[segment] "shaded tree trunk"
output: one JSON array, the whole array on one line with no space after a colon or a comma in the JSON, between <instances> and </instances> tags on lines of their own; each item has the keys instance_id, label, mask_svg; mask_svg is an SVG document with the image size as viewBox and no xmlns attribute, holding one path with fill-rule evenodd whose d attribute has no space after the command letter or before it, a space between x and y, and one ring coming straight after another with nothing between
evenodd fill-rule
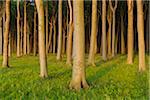
<instances>
[{"instance_id":1,"label":"shaded tree trunk","mask_svg":"<svg viewBox=\"0 0 150 100\"><path fill-rule=\"evenodd\" d=\"M2 18L0 18L0 55L2 55L2 51L3 47L2 48L3 44L2 46L2 38L3 40L2 36L3 38L2 26Z\"/></svg>"},{"instance_id":2,"label":"shaded tree trunk","mask_svg":"<svg viewBox=\"0 0 150 100\"><path fill-rule=\"evenodd\" d=\"M139 71L144 71L145 69L145 50L144 35L144 17L143 8L143 4L142 0L137 0L137 26L138 36L138 40L139 54Z\"/></svg>"},{"instance_id":3,"label":"shaded tree trunk","mask_svg":"<svg viewBox=\"0 0 150 100\"><path fill-rule=\"evenodd\" d=\"M96 40L97 36L96 38L97 28L97 2L98 1L94 0L92 2L92 27L91 31L92 29L91 34L90 47L89 57L88 60L88 64L95 66L95 50L96 46L95 48L96 45L97 40L96 42Z\"/></svg>"},{"instance_id":4,"label":"shaded tree trunk","mask_svg":"<svg viewBox=\"0 0 150 100\"><path fill-rule=\"evenodd\" d=\"M39 33L38 34L39 42L38 40L39 48L39 52L40 66L40 75L42 78L47 77L48 77L47 62L46 54L45 41L45 36L44 32L45 34L44 29L44 14L43 1L41 0L35 0L36 5L38 14L38 21L39 23L38 28L39 32L38 30Z\"/></svg>"},{"instance_id":5,"label":"shaded tree trunk","mask_svg":"<svg viewBox=\"0 0 150 100\"><path fill-rule=\"evenodd\" d=\"M53 28L54 26L53 35L53 54L55 54L56 49L55 51L56 47L56 18L54 16L53 21Z\"/></svg>"},{"instance_id":6,"label":"shaded tree trunk","mask_svg":"<svg viewBox=\"0 0 150 100\"><path fill-rule=\"evenodd\" d=\"M46 20L46 54L48 54L48 0L46 2L45 14L46 18L45 16Z\"/></svg>"},{"instance_id":7,"label":"shaded tree trunk","mask_svg":"<svg viewBox=\"0 0 150 100\"><path fill-rule=\"evenodd\" d=\"M37 25L36 21L37 17L36 19L37 14L36 16L37 12L36 11L36 7L34 7L34 38L33 51L34 56L36 56L37 52L37 34L36 23Z\"/></svg>"},{"instance_id":8,"label":"shaded tree trunk","mask_svg":"<svg viewBox=\"0 0 150 100\"><path fill-rule=\"evenodd\" d=\"M57 60L61 60L62 44L62 0L59 0L59 5L58 18L58 32L59 30L58 38L58 42L57 55Z\"/></svg>"},{"instance_id":9,"label":"shaded tree trunk","mask_svg":"<svg viewBox=\"0 0 150 100\"><path fill-rule=\"evenodd\" d=\"M49 36L49 40L48 47L50 50L48 51L52 50L52 31L53 25L52 24L52 20L50 20L50 22L49 29L50 27Z\"/></svg>"},{"instance_id":10,"label":"shaded tree trunk","mask_svg":"<svg viewBox=\"0 0 150 100\"><path fill-rule=\"evenodd\" d=\"M23 51L23 22L21 20L21 27L20 38L21 36L20 45L20 54L22 57Z\"/></svg>"},{"instance_id":11,"label":"shaded tree trunk","mask_svg":"<svg viewBox=\"0 0 150 100\"><path fill-rule=\"evenodd\" d=\"M125 46L124 33L124 25L123 16L121 16L121 54L125 54Z\"/></svg>"},{"instance_id":12,"label":"shaded tree trunk","mask_svg":"<svg viewBox=\"0 0 150 100\"><path fill-rule=\"evenodd\" d=\"M128 36L127 37L128 41L127 39L128 43L128 49L127 62L128 64L132 64L133 62L133 46L134 42L133 44L134 38L133 40L134 35L133 30L133 1L132 0L128 0Z\"/></svg>"},{"instance_id":13,"label":"shaded tree trunk","mask_svg":"<svg viewBox=\"0 0 150 100\"><path fill-rule=\"evenodd\" d=\"M10 0L6 0L6 22L5 27L6 25L4 35L4 41L3 54L3 59L2 66L5 67L9 67L9 66L8 62L9 64L8 60L9 62L8 54L8 45L9 33L9 29L10 25L9 27L10 23Z\"/></svg>"},{"instance_id":14,"label":"shaded tree trunk","mask_svg":"<svg viewBox=\"0 0 150 100\"><path fill-rule=\"evenodd\" d=\"M78 1L73 1L73 5L74 9L73 8L74 18L74 43L73 41L74 48L75 50L73 51L75 55L74 56L73 61L74 59L73 64L73 66L72 79L70 83L70 87L71 89L80 90L81 86L84 88L88 88L89 87L86 81L85 76L85 63L84 59L85 55L85 43L84 38L85 40L84 25L84 7L83 0L76 0Z\"/></svg>"}]
</instances>

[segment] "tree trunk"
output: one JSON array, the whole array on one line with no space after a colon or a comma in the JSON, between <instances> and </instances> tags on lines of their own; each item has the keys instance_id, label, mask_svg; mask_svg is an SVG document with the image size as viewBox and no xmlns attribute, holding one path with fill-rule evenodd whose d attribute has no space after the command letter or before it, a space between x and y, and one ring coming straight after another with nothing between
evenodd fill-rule
<instances>
[{"instance_id":1,"label":"tree trunk","mask_svg":"<svg viewBox=\"0 0 150 100\"><path fill-rule=\"evenodd\" d=\"M137 0L137 26L138 36L138 40L139 54L139 71L144 71L145 69L145 50L144 35L144 18L143 14L144 16L143 9L143 4L142 0Z\"/></svg>"},{"instance_id":2,"label":"tree trunk","mask_svg":"<svg viewBox=\"0 0 150 100\"><path fill-rule=\"evenodd\" d=\"M127 62L128 64L132 64L133 62L133 39L134 41L133 36L134 38L133 34L134 36L133 29L133 1L132 0L128 0L128 38L127 36L128 42L128 49Z\"/></svg>"},{"instance_id":3,"label":"tree trunk","mask_svg":"<svg viewBox=\"0 0 150 100\"><path fill-rule=\"evenodd\" d=\"M91 30L91 36L90 49L88 61L88 64L95 66L95 59L94 61L95 57L95 52L96 40L97 36L96 38L97 28L97 2L98 1L94 0L92 2L92 30L91 28L92 32Z\"/></svg>"},{"instance_id":4,"label":"tree trunk","mask_svg":"<svg viewBox=\"0 0 150 100\"><path fill-rule=\"evenodd\" d=\"M2 17L0 20L0 55L2 55L2 51L3 47L1 46L3 46L2 43L3 45L2 41L3 37L2 39L3 35L2 28Z\"/></svg>"},{"instance_id":5,"label":"tree trunk","mask_svg":"<svg viewBox=\"0 0 150 100\"><path fill-rule=\"evenodd\" d=\"M123 16L121 14L121 54L125 54L125 46L124 33L124 25Z\"/></svg>"},{"instance_id":6,"label":"tree trunk","mask_svg":"<svg viewBox=\"0 0 150 100\"><path fill-rule=\"evenodd\" d=\"M6 22L5 27L6 25L5 30L4 37L4 41L3 54L3 61L2 66L5 67L9 67L8 60L9 62L8 58L9 60L8 55L8 45L9 33L9 29L10 25L9 27L10 23L10 0L6 0Z\"/></svg>"},{"instance_id":7,"label":"tree trunk","mask_svg":"<svg viewBox=\"0 0 150 100\"><path fill-rule=\"evenodd\" d=\"M55 54L55 53L56 49L55 51L56 47L56 20L54 16L53 21L54 32L53 37L53 54Z\"/></svg>"},{"instance_id":8,"label":"tree trunk","mask_svg":"<svg viewBox=\"0 0 150 100\"><path fill-rule=\"evenodd\" d=\"M51 21L50 20L50 24L49 28L50 26L49 38L48 49L51 49L52 51L52 28L53 26Z\"/></svg>"},{"instance_id":9,"label":"tree trunk","mask_svg":"<svg viewBox=\"0 0 150 100\"><path fill-rule=\"evenodd\" d=\"M45 14L46 18L46 54L48 54L48 0L46 1L46 5Z\"/></svg>"},{"instance_id":10,"label":"tree trunk","mask_svg":"<svg viewBox=\"0 0 150 100\"><path fill-rule=\"evenodd\" d=\"M37 53L37 34L36 23L37 25L36 20L36 15L37 17L36 13L37 15L36 8L35 6L34 9L34 42L33 49L34 47L33 52L35 57Z\"/></svg>"},{"instance_id":11,"label":"tree trunk","mask_svg":"<svg viewBox=\"0 0 150 100\"><path fill-rule=\"evenodd\" d=\"M20 45L20 54L22 57L23 51L23 22L21 20L21 29L20 38L21 36Z\"/></svg>"},{"instance_id":12,"label":"tree trunk","mask_svg":"<svg viewBox=\"0 0 150 100\"><path fill-rule=\"evenodd\" d=\"M27 31L26 33L27 29L27 20L26 15L27 17L26 10L26 0L24 0L24 42L23 40L24 46L23 44L24 48L24 55L28 54L27 53Z\"/></svg>"},{"instance_id":13,"label":"tree trunk","mask_svg":"<svg viewBox=\"0 0 150 100\"><path fill-rule=\"evenodd\" d=\"M70 15L69 29L69 33L67 33L67 59L66 63L69 65L71 65L72 61L72 44L73 30L73 20L72 15L73 17L72 10L71 2L72 1L68 0L69 7Z\"/></svg>"},{"instance_id":14,"label":"tree trunk","mask_svg":"<svg viewBox=\"0 0 150 100\"><path fill-rule=\"evenodd\" d=\"M17 15L18 13L17 20L17 57L21 56L20 55L20 15L19 2L21 1L18 0L17 3Z\"/></svg>"},{"instance_id":15,"label":"tree trunk","mask_svg":"<svg viewBox=\"0 0 150 100\"><path fill-rule=\"evenodd\" d=\"M65 42L66 37L66 33L64 28L63 31L63 39L62 43L63 41L62 46L62 54L65 54L65 44L66 40Z\"/></svg>"},{"instance_id":16,"label":"tree trunk","mask_svg":"<svg viewBox=\"0 0 150 100\"><path fill-rule=\"evenodd\" d=\"M39 48L39 52L40 66L40 75L42 78L47 77L48 77L47 64L46 52L45 43L45 39L44 24L44 14L43 1L41 0L35 0L36 5L38 14L38 21L39 23L38 28L39 32L38 30L39 33L38 34L39 42L38 40Z\"/></svg>"},{"instance_id":17,"label":"tree trunk","mask_svg":"<svg viewBox=\"0 0 150 100\"><path fill-rule=\"evenodd\" d=\"M74 52L75 55L74 56L73 66L72 79L70 83L70 87L71 89L80 90L81 87L86 88L88 88L88 85L85 78L85 63L84 59L85 55L85 43L84 38L85 40L84 24L84 7L83 0L76 0L78 1L73 1L73 5L74 9L73 8L74 16L74 41L76 42L73 42L74 48L75 49Z\"/></svg>"},{"instance_id":18,"label":"tree trunk","mask_svg":"<svg viewBox=\"0 0 150 100\"><path fill-rule=\"evenodd\" d=\"M57 60L61 60L62 44L62 0L59 0L59 5L58 18L58 32L59 30L58 38L58 42L57 55Z\"/></svg>"},{"instance_id":19,"label":"tree trunk","mask_svg":"<svg viewBox=\"0 0 150 100\"><path fill-rule=\"evenodd\" d=\"M107 58L106 57L106 1L104 0L102 2L102 57L105 62Z\"/></svg>"},{"instance_id":20,"label":"tree trunk","mask_svg":"<svg viewBox=\"0 0 150 100\"><path fill-rule=\"evenodd\" d=\"M30 38L29 40L30 36L30 32L29 23L27 21L27 54L31 53L30 52Z\"/></svg>"}]
</instances>

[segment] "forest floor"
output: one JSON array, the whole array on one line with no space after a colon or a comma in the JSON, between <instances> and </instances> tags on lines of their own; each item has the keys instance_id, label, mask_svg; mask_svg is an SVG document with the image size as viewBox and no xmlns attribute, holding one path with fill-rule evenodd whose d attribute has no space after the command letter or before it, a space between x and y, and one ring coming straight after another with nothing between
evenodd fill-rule
<instances>
[{"instance_id":1,"label":"forest floor","mask_svg":"<svg viewBox=\"0 0 150 100\"><path fill-rule=\"evenodd\" d=\"M148 81L149 66L148 61L149 63L150 56L146 55L146 64L147 70L144 72L138 72L138 56L136 55L134 59L134 63L135 64L131 65L126 64L126 60L127 56L125 55L118 55L114 58L108 61L104 62L98 54L96 57L96 67L88 66L87 65L86 72L86 79L90 86L90 88L86 90L81 89L81 91L77 92L68 88L70 80L71 80L71 67L67 66L65 63L65 56L62 61L56 61L56 55L50 54L48 57L48 78L42 80L39 76L39 68L38 57L32 56L26 56L18 58L17 59L15 55L10 58L10 68L2 68L0 65L0 100L7 99L12 99L16 98L18 100L18 99L29 100L33 99L38 100L45 100L43 99L50 100L86 100L110 100L114 99L118 100L123 99L128 100L132 99L141 100L148 100L149 93L149 85L150 85ZM0 62L2 62L2 56L0 56ZM86 59L87 61L87 56Z\"/></svg>"}]
</instances>

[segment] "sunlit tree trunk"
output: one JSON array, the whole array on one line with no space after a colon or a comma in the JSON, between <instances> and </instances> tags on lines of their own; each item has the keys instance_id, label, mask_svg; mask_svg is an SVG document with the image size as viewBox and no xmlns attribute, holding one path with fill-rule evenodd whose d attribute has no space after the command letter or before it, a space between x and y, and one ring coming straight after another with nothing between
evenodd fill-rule
<instances>
[{"instance_id":1,"label":"sunlit tree trunk","mask_svg":"<svg viewBox=\"0 0 150 100\"><path fill-rule=\"evenodd\" d=\"M66 63L69 65L71 65L72 61L72 44L73 30L73 20L72 15L73 17L72 10L71 2L72 1L68 0L69 8L70 13L69 11L70 15L70 19L69 24L69 33L67 33L67 54L66 52L67 56L67 60Z\"/></svg>"},{"instance_id":2,"label":"sunlit tree trunk","mask_svg":"<svg viewBox=\"0 0 150 100\"><path fill-rule=\"evenodd\" d=\"M95 52L96 40L97 36L96 38L97 28L97 0L93 0L92 3L92 23L91 36L90 45L90 49L88 61L88 64L93 64L91 65L95 66L95 59L94 61L95 57Z\"/></svg>"},{"instance_id":3,"label":"sunlit tree trunk","mask_svg":"<svg viewBox=\"0 0 150 100\"><path fill-rule=\"evenodd\" d=\"M108 58L112 57L111 56L111 34L112 30L111 32L112 26L112 12L110 8L110 6L109 4L107 15L108 25L109 23L108 34L107 38L108 44L107 42L108 46Z\"/></svg>"},{"instance_id":4,"label":"sunlit tree trunk","mask_svg":"<svg viewBox=\"0 0 150 100\"><path fill-rule=\"evenodd\" d=\"M27 20L26 15L27 17L26 10L26 0L24 0L24 39L23 43L24 55L28 54L27 53Z\"/></svg>"},{"instance_id":5,"label":"sunlit tree trunk","mask_svg":"<svg viewBox=\"0 0 150 100\"><path fill-rule=\"evenodd\" d=\"M145 50L144 35L144 17L143 8L143 4L142 0L137 0L137 26L138 36L138 40L139 54L139 71L144 71L145 69Z\"/></svg>"},{"instance_id":6,"label":"sunlit tree trunk","mask_svg":"<svg viewBox=\"0 0 150 100\"><path fill-rule=\"evenodd\" d=\"M117 0L115 0L115 6L113 8L112 2L113 1L109 0L109 4L111 9L113 13L113 20L112 33L112 57L116 56L115 55L115 22L116 24L115 19L115 14L117 7Z\"/></svg>"},{"instance_id":7,"label":"sunlit tree trunk","mask_svg":"<svg viewBox=\"0 0 150 100\"><path fill-rule=\"evenodd\" d=\"M2 42L2 36L3 36L2 32L3 34L2 29L2 18L0 18L0 55L2 55L2 47L3 49L2 45L3 47Z\"/></svg>"},{"instance_id":8,"label":"sunlit tree trunk","mask_svg":"<svg viewBox=\"0 0 150 100\"><path fill-rule=\"evenodd\" d=\"M10 0L6 0L6 19L5 28L4 37L4 41L3 54L3 61L2 66L5 67L9 67L8 60L9 62L8 55L8 44L9 34L10 20Z\"/></svg>"},{"instance_id":9,"label":"sunlit tree trunk","mask_svg":"<svg viewBox=\"0 0 150 100\"><path fill-rule=\"evenodd\" d=\"M102 3L102 57L104 61L107 59L106 56L106 0L103 0Z\"/></svg>"},{"instance_id":10,"label":"sunlit tree trunk","mask_svg":"<svg viewBox=\"0 0 150 100\"><path fill-rule=\"evenodd\" d=\"M128 64L132 64L133 62L133 43L134 39L132 38L134 38L133 27L133 1L132 0L128 0L128 34L127 38L128 40L127 39L128 45L128 49L127 62Z\"/></svg>"},{"instance_id":11,"label":"sunlit tree trunk","mask_svg":"<svg viewBox=\"0 0 150 100\"><path fill-rule=\"evenodd\" d=\"M59 30L58 38L58 42L57 55L57 60L61 60L62 44L62 0L59 0L59 6L58 10L59 8L58 15L58 32Z\"/></svg>"},{"instance_id":12,"label":"sunlit tree trunk","mask_svg":"<svg viewBox=\"0 0 150 100\"><path fill-rule=\"evenodd\" d=\"M124 25L123 16L121 14L121 54L125 54L125 46L124 33Z\"/></svg>"},{"instance_id":13,"label":"sunlit tree trunk","mask_svg":"<svg viewBox=\"0 0 150 100\"><path fill-rule=\"evenodd\" d=\"M39 47L39 53L40 67L40 76L43 77L43 78L48 76L47 63L46 53L45 42L45 38L44 23L44 11L43 4L43 0L35 0L36 5L38 14L38 25L39 23L38 28L38 33L39 31L38 35L39 43L38 41Z\"/></svg>"},{"instance_id":14,"label":"sunlit tree trunk","mask_svg":"<svg viewBox=\"0 0 150 100\"><path fill-rule=\"evenodd\" d=\"M18 0L17 3L17 15L18 13L17 18L17 57L21 56L20 55L20 15L19 2L21 1Z\"/></svg>"},{"instance_id":15,"label":"sunlit tree trunk","mask_svg":"<svg viewBox=\"0 0 150 100\"><path fill-rule=\"evenodd\" d=\"M46 2L45 14L46 18L45 16L46 20L46 54L48 54L48 0Z\"/></svg>"},{"instance_id":16,"label":"sunlit tree trunk","mask_svg":"<svg viewBox=\"0 0 150 100\"><path fill-rule=\"evenodd\" d=\"M34 57L37 53L37 33L36 24L37 26L36 19L37 19L36 16L37 16L36 13L37 15L36 8L35 6L34 8L34 38L33 51Z\"/></svg>"},{"instance_id":17,"label":"sunlit tree trunk","mask_svg":"<svg viewBox=\"0 0 150 100\"><path fill-rule=\"evenodd\" d=\"M75 50L73 51L75 55L74 54L73 61L73 66L72 79L70 83L70 87L71 89L80 90L81 87L86 88L88 88L88 85L85 78L85 60L84 62L85 58L84 59L85 55L85 40L84 42L85 38L84 25L84 7L83 0L76 0L78 1L73 1L73 5L74 25L74 38L73 42L74 48Z\"/></svg>"}]
</instances>

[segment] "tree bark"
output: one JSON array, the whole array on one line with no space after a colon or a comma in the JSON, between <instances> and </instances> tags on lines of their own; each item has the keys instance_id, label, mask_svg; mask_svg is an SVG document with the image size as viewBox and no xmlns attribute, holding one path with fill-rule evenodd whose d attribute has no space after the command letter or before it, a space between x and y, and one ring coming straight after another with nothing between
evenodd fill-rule
<instances>
[{"instance_id":1,"label":"tree bark","mask_svg":"<svg viewBox=\"0 0 150 100\"><path fill-rule=\"evenodd\" d=\"M10 0L6 0L6 22L5 27L6 25L5 30L4 37L4 41L3 54L3 61L2 66L5 67L9 67L9 63L8 52L8 45L9 33L9 29L10 25L9 27L10 23Z\"/></svg>"},{"instance_id":2,"label":"tree bark","mask_svg":"<svg viewBox=\"0 0 150 100\"><path fill-rule=\"evenodd\" d=\"M86 81L85 76L85 63L84 59L85 55L85 43L84 38L85 40L84 24L84 7L83 0L76 0L78 1L73 1L73 5L74 9L73 8L74 18L74 42L73 42L74 47L75 51L74 49L74 55L75 53L73 60L74 60L73 62L73 66L72 79L70 83L70 88L73 89L78 90L76 91L80 90L81 86L84 88L88 88L89 87Z\"/></svg>"},{"instance_id":3,"label":"tree bark","mask_svg":"<svg viewBox=\"0 0 150 100\"><path fill-rule=\"evenodd\" d=\"M17 15L18 13L17 20L17 57L21 56L20 55L20 15L19 2L21 1L18 0L17 3Z\"/></svg>"},{"instance_id":4,"label":"tree bark","mask_svg":"<svg viewBox=\"0 0 150 100\"><path fill-rule=\"evenodd\" d=\"M23 44L24 48L23 46L24 50L24 55L28 54L27 53L27 31L26 33L27 29L27 20L26 15L27 17L26 10L26 0L24 0L24 42L23 40L24 46Z\"/></svg>"},{"instance_id":5,"label":"tree bark","mask_svg":"<svg viewBox=\"0 0 150 100\"><path fill-rule=\"evenodd\" d=\"M39 34L38 35L39 40L38 45L39 43L39 53L40 67L40 75L42 78L47 77L48 77L47 63L46 52L45 43L45 39L44 24L44 14L43 1L41 0L35 0L36 5L38 14L38 21L39 23L38 28L39 32L38 30Z\"/></svg>"},{"instance_id":6,"label":"tree bark","mask_svg":"<svg viewBox=\"0 0 150 100\"><path fill-rule=\"evenodd\" d=\"M3 47L2 48L3 44L2 46L2 38L3 40L2 36L3 38L2 26L2 18L0 18L0 55L2 55L2 51Z\"/></svg>"},{"instance_id":7,"label":"tree bark","mask_svg":"<svg viewBox=\"0 0 150 100\"><path fill-rule=\"evenodd\" d=\"M56 47L56 18L54 16L53 21L54 32L53 37L53 54L55 54L56 49L55 51Z\"/></svg>"},{"instance_id":8,"label":"tree bark","mask_svg":"<svg viewBox=\"0 0 150 100\"><path fill-rule=\"evenodd\" d=\"M57 55L57 60L61 60L62 44L62 0L59 0L59 5L58 18L58 32L59 30L58 38L58 42Z\"/></svg>"},{"instance_id":9,"label":"tree bark","mask_svg":"<svg viewBox=\"0 0 150 100\"><path fill-rule=\"evenodd\" d=\"M143 14L144 16L143 9L143 4L142 0L137 0L137 26L138 36L138 40L139 54L139 71L145 71L146 67L145 69L145 50L144 35L144 18Z\"/></svg>"},{"instance_id":10,"label":"tree bark","mask_svg":"<svg viewBox=\"0 0 150 100\"><path fill-rule=\"evenodd\" d=\"M52 27L53 29L52 21L50 21L49 29L50 27L49 38L48 49L49 49L53 50L51 49L52 47Z\"/></svg>"},{"instance_id":11,"label":"tree bark","mask_svg":"<svg viewBox=\"0 0 150 100\"><path fill-rule=\"evenodd\" d=\"M46 18L46 54L48 54L48 0L46 2L45 14Z\"/></svg>"},{"instance_id":12,"label":"tree bark","mask_svg":"<svg viewBox=\"0 0 150 100\"><path fill-rule=\"evenodd\" d=\"M69 28L69 33L67 33L67 59L66 63L69 65L73 64L72 63L72 44L73 30L73 20L72 15L73 17L72 10L71 1L69 0L68 0L70 15Z\"/></svg>"},{"instance_id":13,"label":"tree bark","mask_svg":"<svg viewBox=\"0 0 150 100\"><path fill-rule=\"evenodd\" d=\"M127 62L128 64L132 64L133 62L133 44L134 38L133 40L134 35L133 30L133 1L132 0L128 0L128 38L127 36L128 42L128 49Z\"/></svg>"},{"instance_id":14,"label":"tree bark","mask_svg":"<svg viewBox=\"0 0 150 100\"><path fill-rule=\"evenodd\" d=\"M20 54L22 57L23 51L23 22L21 20L21 27L20 38L21 36L20 45Z\"/></svg>"},{"instance_id":15,"label":"tree bark","mask_svg":"<svg viewBox=\"0 0 150 100\"><path fill-rule=\"evenodd\" d=\"M36 11L36 7L34 7L34 42L33 49L34 47L33 52L35 57L37 53L37 34L36 23L37 25L36 21L37 17L36 19L37 14L36 16L37 12Z\"/></svg>"},{"instance_id":16,"label":"tree bark","mask_svg":"<svg viewBox=\"0 0 150 100\"><path fill-rule=\"evenodd\" d=\"M121 54L125 54L125 46L124 33L124 25L123 16L121 14Z\"/></svg>"},{"instance_id":17,"label":"tree bark","mask_svg":"<svg viewBox=\"0 0 150 100\"><path fill-rule=\"evenodd\" d=\"M107 58L106 57L106 0L103 0L102 3L102 57L105 62Z\"/></svg>"},{"instance_id":18,"label":"tree bark","mask_svg":"<svg viewBox=\"0 0 150 100\"><path fill-rule=\"evenodd\" d=\"M88 61L89 66L90 65L95 66L95 52L96 40L97 26L97 0L93 0L92 3L92 30L91 28L92 32L91 30L91 36L90 49Z\"/></svg>"}]
</instances>

